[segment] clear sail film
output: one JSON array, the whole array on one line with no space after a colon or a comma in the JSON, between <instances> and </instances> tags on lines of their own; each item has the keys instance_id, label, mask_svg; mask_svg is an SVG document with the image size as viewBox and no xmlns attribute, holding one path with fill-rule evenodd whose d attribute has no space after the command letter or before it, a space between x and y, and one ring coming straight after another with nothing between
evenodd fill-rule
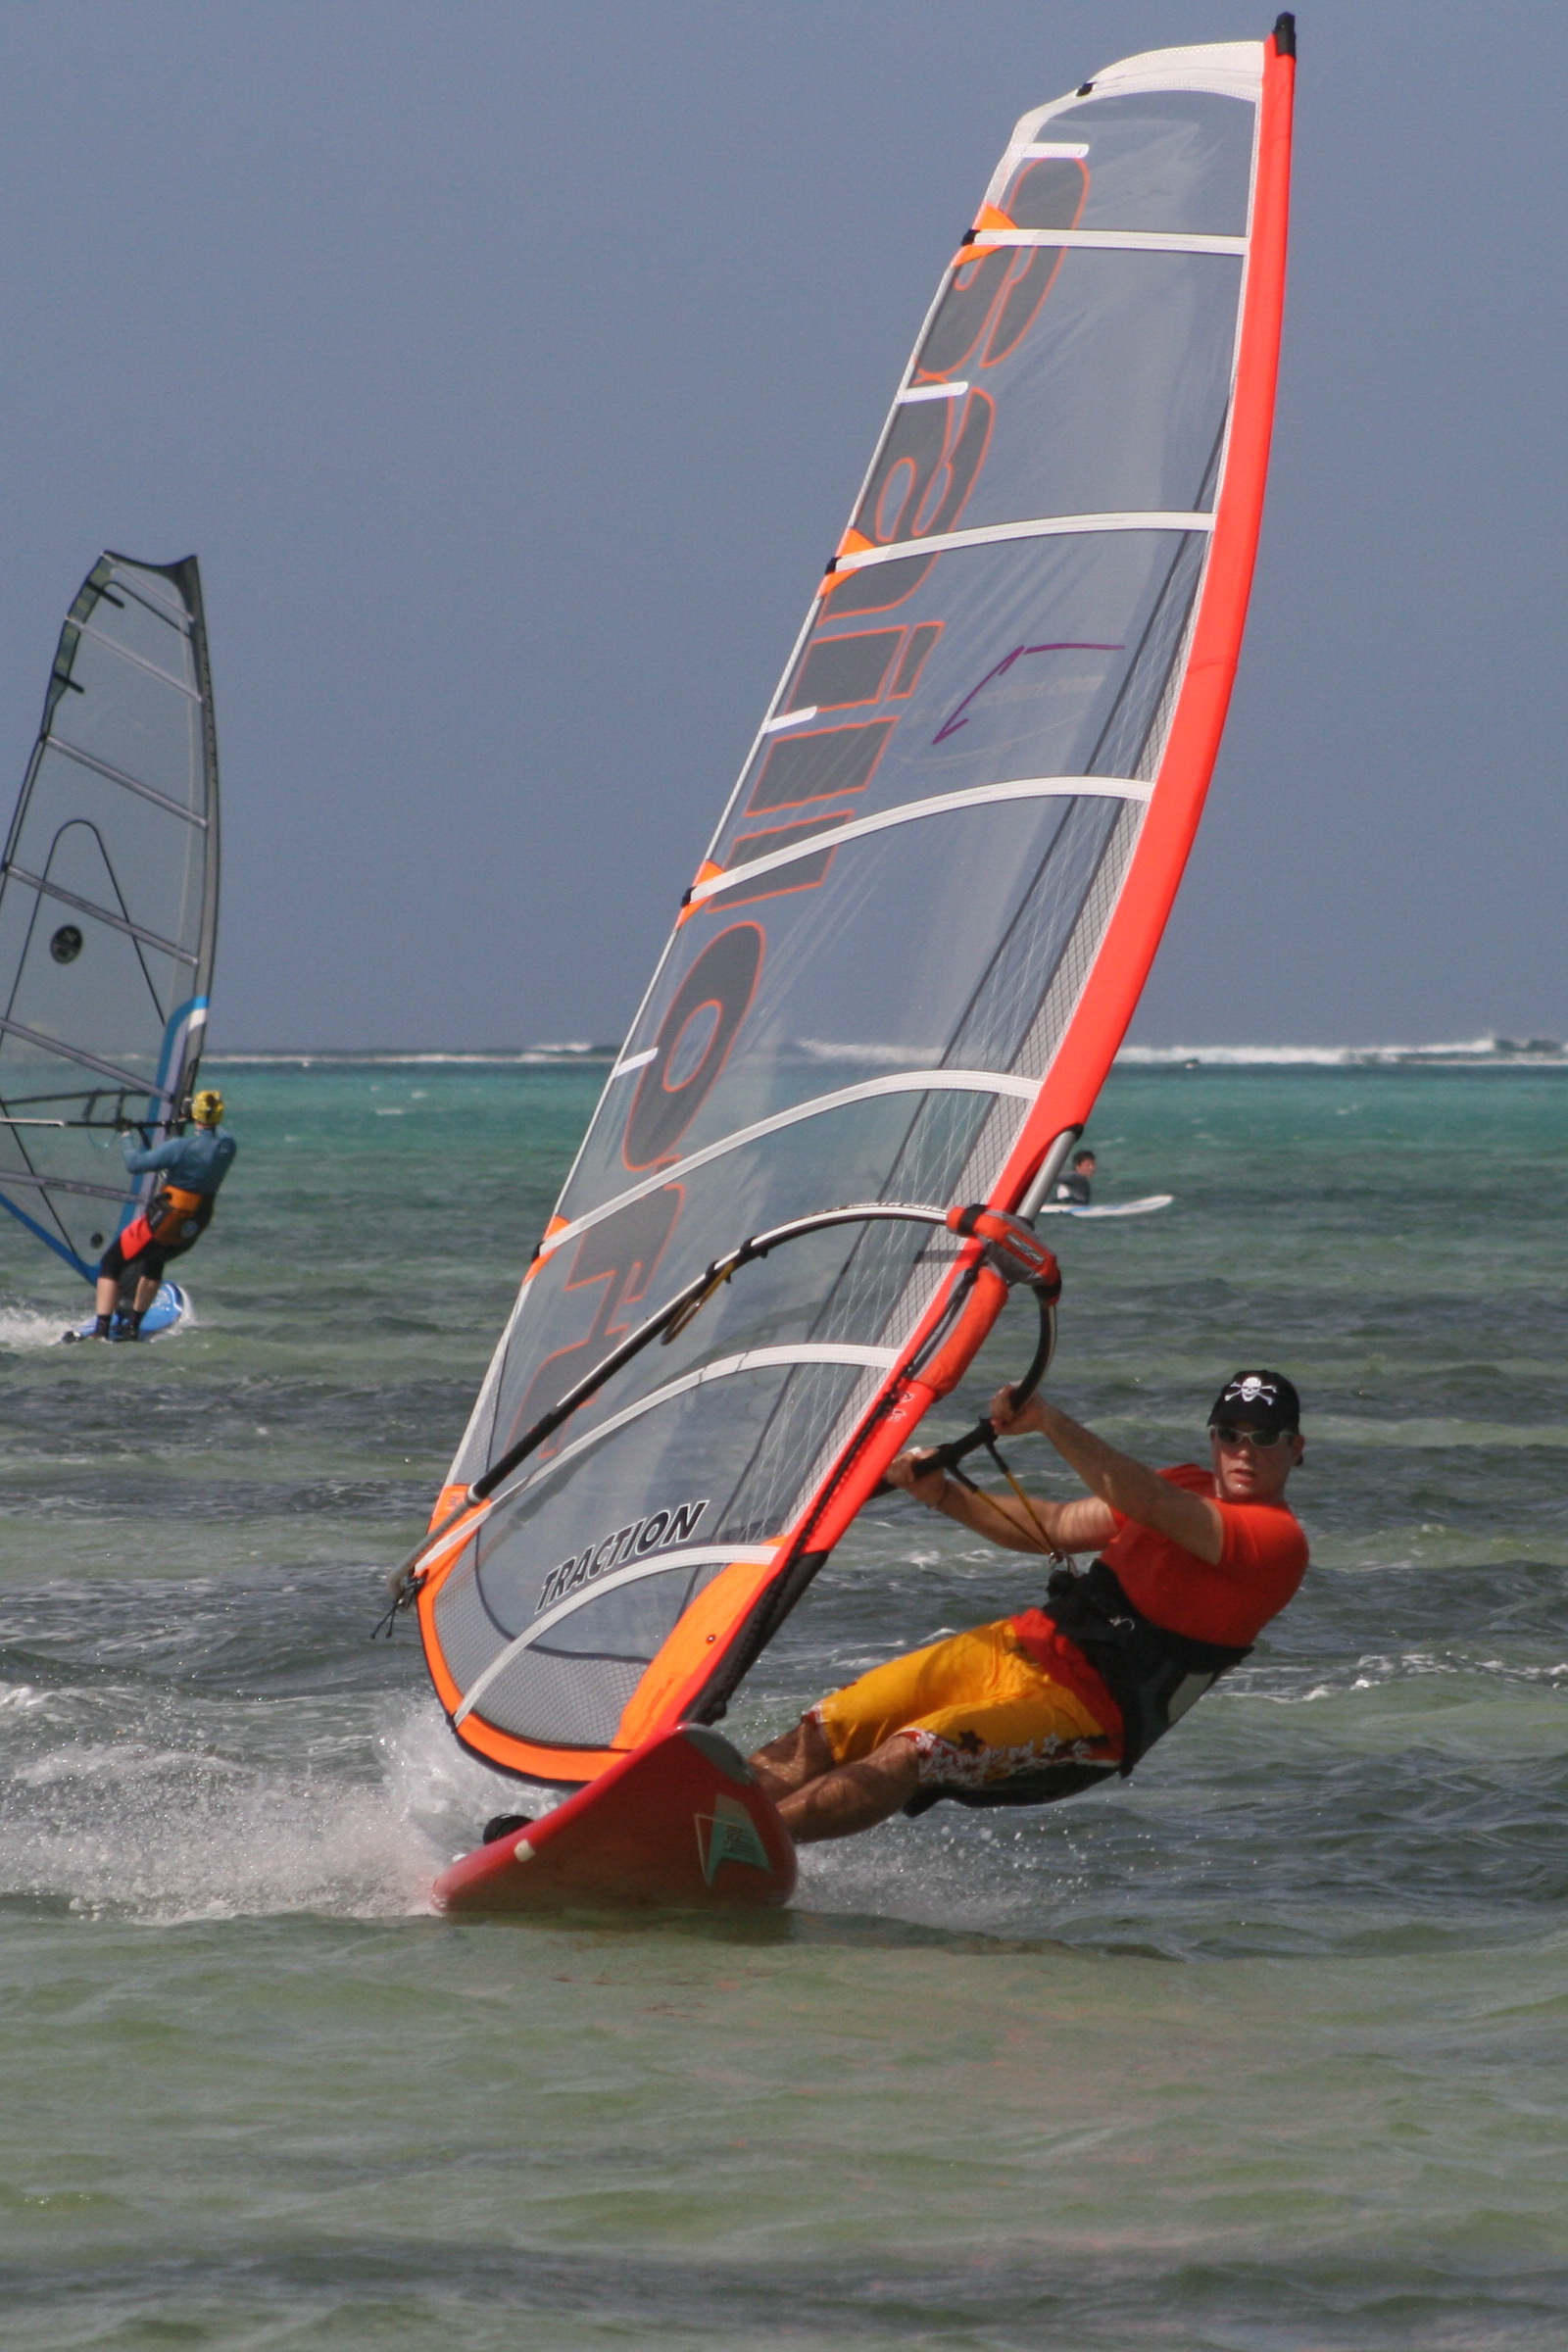
<instances>
[{"instance_id":1,"label":"clear sail film","mask_svg":"<svg viewBox=\"0 0 1568 2352\"><path fill-rule=\"evenodd\" d=\"M1273 38L1130 59L1021 120L938 289L843 537L606 1090L487 1378L442 1500L448 1509L629 1330L745 1236L846 1202L1022 1204L1048 1156L1083 1125L1138 999L1200 812L1239 651L1262 501L1283 293L1293 64L1284 23ZM674 1339L632 1359L428 1555L419 1598L431 1674L461 1738L497 1764L545 1781L580 1782L681 1718L712 1719L931 1400L920 1355L951 1310L965 1248L932 1226L892 1222L819 1232L738 1273Z\"/></svg>"},{"instance_id":2,"label":"clear sail film","mask_svg":"<svg viewBox=\"0 0 1568 2352\"><path fill-rule=\"evenodd\" d=\"M215 942L218 881L218 780L211 684L196 559L161 567L105 553L71 605L54 659L42 720L0 866L0 1207L86 1278L109 1241L133 1214L154 1179L132 1183L123 1170L116 1121L166 1131L193 1087L203 1038Z\"/></svg>"}]
</instances>

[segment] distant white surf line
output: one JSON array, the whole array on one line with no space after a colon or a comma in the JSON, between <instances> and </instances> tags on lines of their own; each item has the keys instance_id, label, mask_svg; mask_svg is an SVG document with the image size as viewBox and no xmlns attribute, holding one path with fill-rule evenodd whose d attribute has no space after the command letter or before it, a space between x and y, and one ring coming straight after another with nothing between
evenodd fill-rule
<instances>
[{"instance_id":1,"label":"distant white surf line","mask_svg":"<svg viewBox=\"0 0 1568 2352\"><path fill-rule=\"evenodd\" d=\"M597 1066L614 1061L617 1050L611 1046L594 1045L466 1052L393 1052L369 1049L283 1052L225 1052L207 1054L203 1066L302 1068L322 1067L549 1067Z\"/></svg>"},{"instance_id":2,"label":"distant white surf line","mask_svg":"<svg viewBox=\"0 0 1568 2352\"><path fill-rule=\"evenodd\" d=\"M1198 1045L1165 1047L1124 1046L1116 1057L1118 1064L1136 1067L1179 1067L1290 1066L1355 1067L1411 1065L1568 1067L1568 1053L1558 1041L1544 1039L1522 1041L1488 1036L1480 1039L1422 1045L1394 1044L1327 1047L1277 1045Z\"/></svg>"},{"instance_id":3,"label":"distant white surf line","mask_svg":"<svg viewBox=\"0 0 1568 2352\"><path fill-rule=\"evenodd\" d=\"M1568 1067L1568 1047L1556 1040L1490 1037L1423 1045L1384 1044L1332 1046L1228 1045L1124 1046L1116 1057L1118 1065L1131 1067L1236 1066L1365 1067L1387 1065ZM258 1067L568 1067L617 1063L617 1047L570 1042L508 1050L441 1051L352 1050L240 1051L210 1054L204 1066ZM793 1042L793 1052L808 1060L908 1066L908 1047L878 1041L801 1039ZM638 1055L619 1066L627 1071L652 1055Z\"/></svg>"}]
</instances>

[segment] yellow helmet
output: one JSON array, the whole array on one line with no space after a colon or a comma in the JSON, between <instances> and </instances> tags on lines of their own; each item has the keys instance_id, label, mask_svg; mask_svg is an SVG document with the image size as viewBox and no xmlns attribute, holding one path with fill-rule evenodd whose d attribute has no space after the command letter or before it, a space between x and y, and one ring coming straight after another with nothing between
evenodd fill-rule
<instances>
[{"instance_id":1,"label":"yellow helmet","mask_svg":"<svg viewBox=\"0 0 1568 2352\"><path fill-rule=\"evenodd\" d=\"M195 1095L191 1103L191 1114L198 1123L204 1125L217 1125L222 1118L225 1105L221 1095L217 1089L204 1089Z\"/></svg>"}]
</instances>

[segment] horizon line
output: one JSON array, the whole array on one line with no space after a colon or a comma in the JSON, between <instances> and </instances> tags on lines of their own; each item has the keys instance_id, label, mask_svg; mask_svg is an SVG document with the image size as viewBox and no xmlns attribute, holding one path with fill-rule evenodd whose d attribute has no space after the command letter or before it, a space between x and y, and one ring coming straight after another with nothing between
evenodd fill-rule
<instances>
[{"instance_id":1,"label":"horizon line","mask_svg":"<svg viewBox=\"0 0 1568 2352\"><path fill-rule=\"evenodd\" d=\"M1116 1066L1131 1068L1255 1066L1568 1066L1568 1049L1561 1040L1540 1037L1519 1040L1492 1034L1461 1041L1319 1045L1274 1043L1124 1045L1115 1057ZM213 1049L204 1059L243 1066L356 1062L412 1066L587 1066L614 1062L622 1048L607 1042L542 1042L521 1047L448 1048L322 1046ZM834 1058L886 1057L886 1046L858 1048L852 1043L837 1049Z\"/></svg>"}]
</instances>

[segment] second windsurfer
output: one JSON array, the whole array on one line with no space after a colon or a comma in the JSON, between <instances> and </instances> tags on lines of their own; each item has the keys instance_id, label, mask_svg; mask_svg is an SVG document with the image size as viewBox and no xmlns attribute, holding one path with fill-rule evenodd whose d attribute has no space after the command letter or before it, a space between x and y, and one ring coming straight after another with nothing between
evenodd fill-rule
<instances>
[{"instance_id":1,"label":"second windsurfer","mask_svg":"<svg viewBox=\"0 0 1568 2352\"><path fill-rule=\"evenodd\" d=\"M1050 1197L1054 1205L1088 1207L1092 1201L1092 1185L1097 1167L1096 1153L1086 1148L1074 1154L1070 1173L1058 1177Z\"/></svg>"},{"instance_id":2,"label":"second windsurfer","mask_svg":"<svg viewBox=\"0 0 1568 2352\"><path fill-rule=\"evenodd\" d=\"M1240 1372L1224 1387L1209 1415L1210 1470L1188 1463L1157 1472L1116 1449L1038 1396L1017 1409L1004 1388L989 1409L999 1436L1040 1431L1092 1492L1067 1503L1028 1495L1013 1503L978 1493L906 1453L887 1475L916 1498L1004 1547L1058 1557L1091 1550L1100 1555L1085 1576L1062 1569L1052 1577L1045 1604L898 1657L830 1695L751 1759L798 1843L849 1835L951 1795L971 1803L1046 1801L1131 1766L1249 1647L1297 1591L1307 1564L1307 1542L1283 1494L1303 1450L1297 1390L1278 1372Z\"/></svg>"},{"instance_id":3,"label":"second windsurfer","mask_svg":"<svg viewBox=\"0 0 1568 2352\"><path fill-rule=\"evenodd\" d=\"M159 1172L163 1181L145 1209L112 1243L99 1264L96 1295L96 1324L91 1337L133 1341L158 1291L167 1261L192 1249L211 1220L217 1194L236 1153L236 1139L221 1125L225 1104L218 1090L203 1089L190 1103L194 1134L173 1137L158 1147L138 1149L128 1131L121 1139L128 1173Z\"/></svg>"}]
</instances>

